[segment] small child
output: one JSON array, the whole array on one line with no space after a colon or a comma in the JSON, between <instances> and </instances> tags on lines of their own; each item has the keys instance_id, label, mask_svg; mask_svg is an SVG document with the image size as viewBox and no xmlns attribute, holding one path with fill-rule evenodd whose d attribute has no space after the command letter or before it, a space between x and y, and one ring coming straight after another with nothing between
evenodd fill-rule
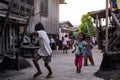
<instances>
[{"instance_id":1,"label":"small child","mask_svg":"<svg viewBox=\"0 0 120 80\"><path fill-rule=\"evenodd\" d=\"M90 36L87 36L86 39L86 46L85 51L84 62L84 66L88 66L88 58L89 60L90 61L92 65L94 65L94 61L92 55L92 49L93 47Z\"/></svg>"},{"instance_id":2,"label":"small child","mask_svg":"<svg viewBox=\"0 0 120 80\"><path fill-rule=\"evenodd\" d=\"M69 39L68 40L68 35L65 35L65 37L63 37L63 43L62 41L63 49L63 54L66 53L67 54L68 47L69 47L68 43Z\"/></svg>"},{"instance_id":3,"label":"small child","mask_svg":"<svg viewBox=\"0 0 120 80\"><path fill-rule=\"evenodd\" d=\"M77 73L80 73L81 72L82 64L84 53L85 41L84 42L85 38L85 37L84 33L80 32L77 37L77 39L74 43L75 49L71 52L74 53L75 53L75 64Z\"/></svg>"}]
</instances>

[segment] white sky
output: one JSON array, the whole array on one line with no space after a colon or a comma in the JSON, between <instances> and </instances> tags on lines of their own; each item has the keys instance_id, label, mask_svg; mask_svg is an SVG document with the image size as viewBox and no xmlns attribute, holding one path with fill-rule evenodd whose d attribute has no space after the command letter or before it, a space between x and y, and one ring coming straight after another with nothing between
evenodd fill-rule
<instances>
[{"instance_id":1,"label":"white sky","mask_svg":"<svg viewBox=\"0 0 120 80\"><path fill-rule=\"evenodd\" d=\"M66 4L61 4L60 7L60 21L69 21L74 25L79 25L80 23L81 16L84 14L88 14L86 13L97 10L105 9L106 4L106 0L66 0L64 1L68 3Z\"/></svg>"}]
</instances>

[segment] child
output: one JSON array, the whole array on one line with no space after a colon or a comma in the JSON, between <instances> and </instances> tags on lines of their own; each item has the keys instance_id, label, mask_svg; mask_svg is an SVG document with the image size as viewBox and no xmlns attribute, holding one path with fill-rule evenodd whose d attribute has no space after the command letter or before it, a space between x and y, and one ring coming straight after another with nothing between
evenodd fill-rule
<instances>
[{"instance_id":1,"label":"child","mask_svg":"<svg viewBox=\"0 0 120 80\"><path fill-rule=\"evenodd\" d=\"M63 47L63 54L66 53L67 55L67 50L69 46L68 45L68 40L69 42L68 35L65 35L65 37L63 37L63 43L62 41Z\"/></svg>"},{"instance_id":2,"label":"child","mask_svg":"<svg viewBox=\"0 0 120 80\"><path fill-rule=\"evenodd\" d=\"M74 44L75 48L72 52L73 53L75 53L75 64L77 73L80 73L81 72L82 64L84 53L85 41L84 42L85 38L85 37L84 33L80 32L77 37L77 39Z\"/></svg>"},{"instance_id":3,"label":"child","mask_svg":"<svg viewBox=\"0 0 120 80\"><path fill-rule=\"evenodd\" d=\"M90 36L87 36L86 39L86 46L85 51L84 62L84 66L88 66L88 58L89 60L90 61L92 65L94 65L94 61L92 55L92 49L93 47Z\"/></svg>"},{"instance_id":4,"label":"child","mask_svg":"<svg viewBox=\"0 0 120 80\"><path fill-rule=\"evenodd\" d=\"M36 72L33 77L35 78L42 74L42 72L38 63L38 61L42 58L44 61L44 65L47 69L49 72L47 76L45 77L47 78L51 78L52 76L52 72L51 68L49 64L51 60L52 51L50 45L50 41L48 37L46 31L45 33L44 26L40 23L38 23L35 27L35 32L31 33L31 35L35 35L38 36L39 40L39 43L40 47L35 55L34 59L33 57L33 62L37 70L37 74Z\"/></svg>"}]
</instances>

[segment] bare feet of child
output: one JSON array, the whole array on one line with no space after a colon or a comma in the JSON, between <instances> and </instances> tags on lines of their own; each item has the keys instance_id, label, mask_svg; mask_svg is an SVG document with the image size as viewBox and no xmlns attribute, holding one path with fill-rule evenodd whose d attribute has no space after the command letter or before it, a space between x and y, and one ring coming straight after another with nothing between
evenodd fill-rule
<instances>
[{"instance_id":1,"label":"bare feet of child","mask_svg":"<svg viewBox=\"0 0 120 80\"><path fill-rule=\"evenodd\" d=\"M50 73L45 77L48 78L53 78L55 76L52 76L52 72Z\"/></svg>"},{"instance_id":2,"label":"bare feet of child","mask_svg":"<svg viewBox=\"0 0 120 80\"><path fill-rule=\"evenodd\" d=\"M42 74L42 72L38 72L34 74L33 78L35 78Z\"/></svg>"},{"instance_id":3,"label":"bare feet of child","mask_svg":"<svg viewBox=\"0 0 120 80\"><path fill-rule=\"evenodd\" d=\"M80 73L81 72L81 68L78 68L77 73Z\"/></svg>"}]
</instances>

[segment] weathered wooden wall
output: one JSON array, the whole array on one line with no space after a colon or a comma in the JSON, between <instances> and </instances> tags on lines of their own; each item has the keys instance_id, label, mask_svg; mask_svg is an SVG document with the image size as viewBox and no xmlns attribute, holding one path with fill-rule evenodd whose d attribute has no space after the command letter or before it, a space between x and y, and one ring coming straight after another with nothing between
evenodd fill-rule
<instances>
[{"instance_id":1,"label":"weathered wooden wall","mask_svg":"<svg viewBox=\"0 0 120 80\"><path fill-rule=\"evenodd\" d=\"M39 13L40 11L40 0L36 0L34 1L35 11L34 12L36 15L35 16L31 18L30 26L32 26L27 30L29 31L33 31L34 29L35 24L39 22L41 22L45 27L46 32L49 34L57 34L58 36L59 32L58 34L59 30L59 0L48 0L48 15L47 16L43 16L39 14L37 14L35 13Z\"/></svg>"},{"instance_id":2,"label":"weathered wooden wall","mask_svg":"<svg viewBox=\"0 0 120 80\"><path fill-rule=\"evenodd\" d=\"M48 4L48 17L41 17L41 21L45 26L45 28L49 35L50 34L58 34L59 28L59 4L58 0L47 0L49 1Z\"/></svg>"}]
</instances>

